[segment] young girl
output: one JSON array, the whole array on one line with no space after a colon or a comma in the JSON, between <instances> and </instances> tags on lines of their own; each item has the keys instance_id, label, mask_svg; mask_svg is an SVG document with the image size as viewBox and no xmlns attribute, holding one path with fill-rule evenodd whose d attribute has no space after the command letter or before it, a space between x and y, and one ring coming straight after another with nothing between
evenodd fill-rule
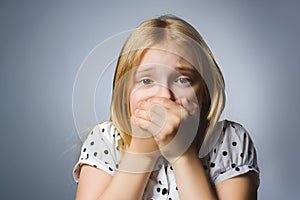
<instances>
[{"instance_id":1,"label":"young girl","mask_svg":"<svg viewBox=\"0 0 300 200\"><path fill-rule=\"evenodd\" d=\"M218 121L224 107L225 101L223 76L210 50L198 32L189 24L183 20L174 16L163 16L144 22L132 32L122 48L118 61L115 73L111 106L111 120L96 125L90 132L82 147L80 158L74 169L74 178L78 182L77 199L107 199L111 200L164 199L170 200L179 199L199 199L250 200L257 198L257 191L259 184L259 170L257 164L256 152L249 134L240 124L226 120Z\"/></svg>"}]
</instances>

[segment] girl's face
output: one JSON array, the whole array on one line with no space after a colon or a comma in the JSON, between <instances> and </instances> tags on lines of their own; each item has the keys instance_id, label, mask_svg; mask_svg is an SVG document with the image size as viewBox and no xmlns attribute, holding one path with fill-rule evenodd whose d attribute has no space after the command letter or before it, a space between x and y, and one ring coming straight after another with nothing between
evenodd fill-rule
<instances>
[{"instance_id":1,"label":"girl's face","mask_svg":"<svg viewBox=\"0 0 300 200\"><path fill-rule=\"evenodd\" d=\"M198 106L201 85L199 72L188 62L182 57L164 50L154 49L147 49L144 53L134 75L134 84L130 96L130 110L133 114L135 110L140 102L147 101L147 99L154 97L163 97L179 103L181 98L185 98L190 102L196 103Z\"/></svg>"}]
</instances>

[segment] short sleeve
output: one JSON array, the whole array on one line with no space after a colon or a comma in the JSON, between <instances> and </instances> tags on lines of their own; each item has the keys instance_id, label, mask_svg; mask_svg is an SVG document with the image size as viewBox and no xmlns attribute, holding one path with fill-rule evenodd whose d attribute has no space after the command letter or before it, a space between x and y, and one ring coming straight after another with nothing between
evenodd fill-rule
<instances>
[{"instance_id":1,"label":"short sleeve","mask_svg":"<svg viewBox=\"0 0 300 200\"><path fill-rule=\"evenodd\" d=\"M73 176L75 181L78 182L82 165L86 164L95 167L104 171L113 176L117 167L118 169L120 154L119 156L118 142L116 142L120 136L117 131L114 127L111 122L103 122L103 123L96 125L89 133L87 137L82 146L78 162L75 164L73 171Z\"/></svg>"},{"instance_id":2,"label":"short sleeve","mask_svg":"<svg viewBox=\"0 0 300 200\"><path fill-rule=\"evenodd\" d=\"M259 187L259 168L257 162L257 154L252 140L249 134L245 128L241 125L235 122L225 121L223 129L218 141L209 155L210 159L208 165L211 180L215 185L227 179L253 171L257 173L257 178L256 183Z\"/></svg>"}]
</instances>

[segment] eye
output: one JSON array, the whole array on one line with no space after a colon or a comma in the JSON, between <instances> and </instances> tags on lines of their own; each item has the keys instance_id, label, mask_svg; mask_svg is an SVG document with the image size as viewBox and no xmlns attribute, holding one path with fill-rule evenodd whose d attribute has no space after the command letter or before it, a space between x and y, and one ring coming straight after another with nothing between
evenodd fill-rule
<instances>
[{"instance_id":1,"label":"eye","mask_svg":"<svg viewBox=\"0 0 300 200\"><path fill-rule=\"evenodd\" d=\"M176 81L177 83L184 84L191 84L192 82L192 80L190 78L186 77L179 77Z\"/></svg>"},{"instance_id":2,"label":"eye","mask_svg":"<svg viewBox=\"0 0 300 200\"><path fill-rule=\"evenodd\" d=\"M144 85L148 85L154 82L150 79L148 78L144 78L139 81L139 82Z\"/></svg>"}]
</instances>

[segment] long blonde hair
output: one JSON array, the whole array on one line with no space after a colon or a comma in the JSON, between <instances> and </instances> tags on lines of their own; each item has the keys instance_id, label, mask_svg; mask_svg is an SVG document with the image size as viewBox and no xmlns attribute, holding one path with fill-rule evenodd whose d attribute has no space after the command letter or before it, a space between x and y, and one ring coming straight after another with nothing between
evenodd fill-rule
<instances>
[{"instance_id":1,"label":"long blonde hair","mask_svg":"<svg viewBox=\"0 0 300 200\"><path fill-rule=\"evenodd\" d=\"M111 120L119 131L122 139L119 144L119 148L124 149L131 141L130 111L129 104L129 99L132 83L133 70L138 64L144 51L154 45L159 44L168 40L180 46L184 46L190 49L196 60L194 67L198 70L201 77L202 87L201 102L200 120L199 125L201 134L203 135L202 139L199 143L205 142L207 137L218 120L223 110L225 103L224 81L223 76L217 64L211 51L199 33L187 22L177 17L168 15L165 15L160 17L148 20L139 25L130 35L127 39L120 53L115 72L113 84L113 92L111 106Z\"/></svg>"}]
</instances>

